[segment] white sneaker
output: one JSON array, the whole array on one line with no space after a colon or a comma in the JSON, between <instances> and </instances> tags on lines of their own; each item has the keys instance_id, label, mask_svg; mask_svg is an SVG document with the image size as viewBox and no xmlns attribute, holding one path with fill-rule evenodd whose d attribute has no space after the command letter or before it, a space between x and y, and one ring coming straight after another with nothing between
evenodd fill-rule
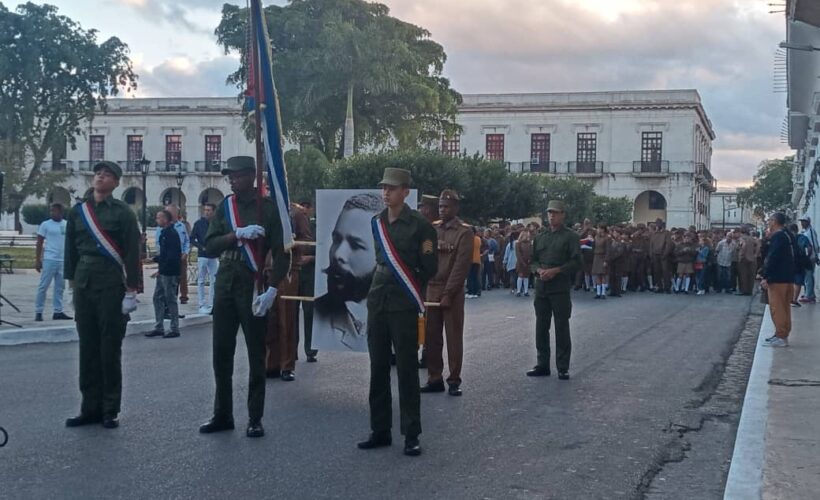
<instances>
[{"instance_id":1,"label":"white sneaker","mask_svg":"<svg viewBox=\"0 0 820 500\"><path fill-rule=\"evenodd\" d=\"M210 314L211 310L209 307L205 306L198 308L198 313L201 314Z\"/></svg>"},{"instance_id":2,"label":"white sneaker","mask_svg":"<svg viewBox=\"0 0 820 500\"><path fill-rule=\"evenodd\" d=\"M697 292L697 295L700 296L705 295L705 291L703 290L701 290Z\"/></svg>"},{"instance_id":3,"label":"white sneaker","mask_svg":"<svg viewBox=\"0 0 820 500\"><path fill-rule=\"evenodd\" d=\"M788 339L776 337L768 341L763 344L764 346L775 347L787 347L789 346Z\"/></svg>"}]
</instances>

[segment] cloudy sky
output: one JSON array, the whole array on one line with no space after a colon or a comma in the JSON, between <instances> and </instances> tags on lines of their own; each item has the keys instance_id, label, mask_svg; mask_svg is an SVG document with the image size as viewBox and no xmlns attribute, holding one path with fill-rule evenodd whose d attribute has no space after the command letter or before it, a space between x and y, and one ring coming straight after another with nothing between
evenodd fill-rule
<instances>
[{"instance_id":1,"label":"cloudy sky","mask_svg":"<svg viewBox=\"0 0 820 500\"><path fill-rule=\"evenodd\" d=\"M396 17L426 27L449 54L445 72L460 93L530 92L698 88L719 139L714 143L713 170L724 188L748 184L759 161L789 153L779 138L785 110L785 95L773 93L773 61L777 43L785 37L783 14L768 14L770 0L382 0ZM224 85L226 75L237 67L235 56L224 54L216 44L213 29L219 23L222 0L47 0L84 27L98 29L101 37L118 36L129 45L140 80L139 96L210 96L235 95L235 90Z\"/></svg>"}]
</instances>

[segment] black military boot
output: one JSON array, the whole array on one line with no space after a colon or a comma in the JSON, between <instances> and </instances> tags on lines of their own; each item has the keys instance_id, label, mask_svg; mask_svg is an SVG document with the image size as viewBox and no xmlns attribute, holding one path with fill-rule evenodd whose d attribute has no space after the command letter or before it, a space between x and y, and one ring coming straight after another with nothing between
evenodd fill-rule
<instances>
[{"instance_id":1,"label":"black military boot","mask_svg":"<svg viewBox=\"0 0 820 500\"><path fill-rule=\"evenodd\" d=\"M234 422L232 418L222 418L214 416L210 420L199 427L199 432L205 434L229 430L233 430L235 427Z\"/></svg>"},{"instance_id":2,"label":"black military boot","mask_svg":"<svg viewBox=\"0 0 820 500\"><path fill-rule=\"evenodd\" d=\"M391 446L392 444L392 436L388 433L372 433L366 441L360 442L357 444L357 448L365 450Z\"/></svg>"},{"instance_id":3,"label":"black military boot","mask_svg":"<svg viewBox=\"0 0 820 500\"><path fill-rule=\"evenodd\" d=\"M80 414L80 415L66 419L65 424L66 427L76 427L88 425L101 423L103 420L103 416L100 414Z\"/></svg>"},{"instance_id":4,"label":"black military boot","mask_svg":"<svg viewBox=\"0 0 820 500\"><path fill-rule=\"evenodd\" d=\"M421 453L421 449L419 439L416 437L412 437L408 436L405 440L405 445L403 451L405 455L410 456L419 456Z\"/></svg>"}]
</instances>

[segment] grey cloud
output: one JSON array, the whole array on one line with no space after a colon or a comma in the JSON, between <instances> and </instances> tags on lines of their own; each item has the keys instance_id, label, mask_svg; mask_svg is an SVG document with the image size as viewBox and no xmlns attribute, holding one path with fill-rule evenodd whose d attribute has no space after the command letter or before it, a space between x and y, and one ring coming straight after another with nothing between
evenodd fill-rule
<instances>
[{"instance_id":1,"label":"grey cloud","mask_svg":"<svg viewBox=\"0 0 820 500\"><path fill-rule=\"evenodd\" d=\"M225 56L201 62L188 69L182 70L169 61L162 63L151 71L139 70L139 94L143 96L160 97L194 96L201 97L236 96L240 92L237 88L226 84L226 79L228 75L236 70L239 63L235 58Z\"/></svg>"},{"instance_id":2,"label":"grey cloud","mask_svg":"<svg viewBox=\"0 0 820 500\"><path fill-rule=\"evenodd\" d=\"M135 10L140 16L149 21L159 23L163 23L181 28L192 33L212 36L214 27L200 25L190 20L189 8L213 8L219 10L223 2L215 0L144 0L140 3L127 0L115 0L119 3Z\"/></svg>"}]
</instances>

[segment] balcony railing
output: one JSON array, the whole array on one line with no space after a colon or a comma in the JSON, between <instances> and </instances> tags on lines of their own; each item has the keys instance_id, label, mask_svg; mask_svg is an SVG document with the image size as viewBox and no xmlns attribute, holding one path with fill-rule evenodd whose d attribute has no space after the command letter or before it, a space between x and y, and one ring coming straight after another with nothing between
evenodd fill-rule
<instances>
[{"instance_id":1,"label":"balcony railing","mask_svg":"<svg viewBox=\"0 0 820 500\"><path fill-rule=\"evenodd\" d=\"M716 180L712 175L707 166L703 163L695 163L695 179L705 186L708 191L715 192L717 189L717 184Z\"/></svg>"},{"instance_id":2,"label":"balcony railing","mask_svg":"<svg viewBox=\"0 0 820 500\"><path fill-rule=\"evenodd\" d=\"M182 171L183 172L188 171L188 161L183 161L172 163L165 161L157 161L154 163L156 171L161 173Z\"/></svg>"},{"instance_id":3,"label":"balcony railing","mask_svg":"<svg viewBox=\"0 0 820 500\"><path fill-rule=\"evenodd\" d=\"M670 165L669 161L663 160L652 160L648 161L642 160L637 161L633 161L633 174L638 175L667 175L670 170Z\"/></svg>"},{"instance_id":4,"label":"balcony railing","mask_svg":"<svg viewBox=\"0 0 820 500\"><path fill-rule=\"evenodd\" d=\"M122 170L124 175L142 175L142 169L141 160L124 160L116 161ZM149 166L149 172L150 170L150 164Z\"/></svg>"},{"instance_id":5,"label":"balcony railing","mask_svg":"<svg viewBox=\"0 0 820 500\"><path fill-rule=\"evenodd\" d=\"M77 161L78 171L83 172L91 172L93 168L93 164L94 165L99 162L97 161L81 160Z\"/></svg>"},{"instance_id":6,"label":"balcony railing","mask_svg":"<svg viewBox=\"0 0 820 500\"><path fill-rule=\"evenodd\" d=\"M551 161L547 162L529 161L525 161L523 162L506 162L505 164L509 172L514 173L540 173L557 174L557 162Z\"/></svg>"},{"instance_id":7,"label":"balcony railing","mask_svg":"<svg viewBox=\"0 0 820 500\"><path fill-rule=\"evenodd\" d=\"M40 167L42 171L73 171L74 160L60 160L55 162L53 161L42 161Z\"/></svg>"},{"instance_id":8,"label":"balcony railing","mask_svg":"<svg viewBox=\"0 0 820 500\"><path fill-rule=\"evenodd\" d=\"M570 161L568 164L568 173L570 174L582 176L603 176L603 161Z\"/></svg>"},{"instance_id":9,"label":"balcony railing","mask_svg":"<svg viewBox=\"0 0 820 500\"><path fill-rule=\"evenodd\" d=\"M226 166L226 161L195 161L194 164L195 172L216 173L220 173L222 169Z\"/></svg>"}]
</instances>

